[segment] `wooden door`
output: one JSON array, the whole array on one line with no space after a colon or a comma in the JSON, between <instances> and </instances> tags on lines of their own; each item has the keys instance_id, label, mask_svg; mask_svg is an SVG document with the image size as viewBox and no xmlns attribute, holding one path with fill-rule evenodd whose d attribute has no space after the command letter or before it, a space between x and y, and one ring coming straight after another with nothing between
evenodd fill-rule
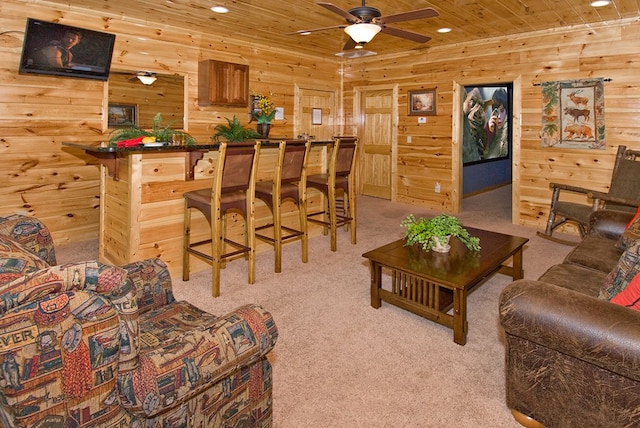
<instances>
[{"instance_id":1,"label":"wooden door","mask_svg":"<svg viewBox=\"0 0 640 428\"><path fill-rule=\"evenodd\" d=\"M360 112L354 117L361 117L362 121L358 125L360 141L360 145L358 165L358 179L360 192L365 195L387 199L395 199L393 193L393 178L395 174L394 161L394 149L397 136L395 121L397 114L395 87L373 89L363 88L358 91L360 100L359 106Z\"/></svg>"},{"instance_id":2,"label":"wooden door","mask_svg":"<svg viewBox=\"0 0 640 428\"><path fill-rule=\"evenodd\" d=\"M312 136L317 140L330 140L333 136L337 135L336 124L336 89L322 89L296 87L296 105L294 133L294 137L304 134Z\"/></svg>"}]
</instances>

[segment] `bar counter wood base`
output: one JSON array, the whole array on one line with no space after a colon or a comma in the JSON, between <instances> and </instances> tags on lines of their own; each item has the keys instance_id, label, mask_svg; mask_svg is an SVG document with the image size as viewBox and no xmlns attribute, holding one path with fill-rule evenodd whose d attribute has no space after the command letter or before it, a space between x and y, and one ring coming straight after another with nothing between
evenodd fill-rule
<instances>
[{"instance_id":1,"label":"bar counter wood base","mask_svg":"<svg viewBox=\"0 0 640 428\"><path fill-rule=\"evenodd\" d=\"M122 148L63 143L65 147L82 150L97 159L101 166L99 248L99 260L104 263L120 265L152 257L159 257L167 264L172 276L177 278L182 276L183 211L184 207L183 193L211 186L217 157L218 144L151 147L138 146ZM268 180L274 172L277 153L277 144L267 141L262 143L259 165L258 180ZM308 168L311 173L322 173L326 164L326 142L313 142ZM203 215L194 215L192 220L193 240L206 239L210 232L210 227ZM299 220L296 205L285 203L283 207L283 223L295 226ZM262 202L256 202L256 226L271 222L271 212ZM228 220L230 235L241 239L243 217L232 215ZM191 273L211 268L205 262L193 260ZM321 205L321 195L310 193L308 203ZM257 247L257 252L274 251L270 245L262 243ZM321 227L309 227L310 236L321 235Z\"/></svg>"}]
</instances>

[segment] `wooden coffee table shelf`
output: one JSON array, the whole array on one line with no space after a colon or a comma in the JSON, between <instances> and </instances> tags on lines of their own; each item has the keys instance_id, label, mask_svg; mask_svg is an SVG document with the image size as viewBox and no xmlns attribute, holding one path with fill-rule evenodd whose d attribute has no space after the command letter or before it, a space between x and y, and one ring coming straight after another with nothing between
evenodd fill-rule
<instances>
[{"instance_id":1,"label":"wooden coffee table shelf","mask_svg":"<svg viewBox=\"0 0 640 428\"><path fill-rule=\"evenodd\" d=\"M491 275L497 272L512 276L514 280L523 278L523 248L528 239L479 229L467 228L470 234L480 238L481 251L477 252L470 251L455 238L451 238L451 251L445 255L431 251L427 252L416 246L404 247L404 240L398 240L363 254L371 263L371 305L375 308L380 308L382 300L453 329L454 343L465 345L468 330L467 313L467 298L469 293L482 284ZM390 275L383 275L383 268L390 270ZM511 266L504 264L512 259ZM453 315L448 313L453 307Z\"/></svg>"}]
</instances>

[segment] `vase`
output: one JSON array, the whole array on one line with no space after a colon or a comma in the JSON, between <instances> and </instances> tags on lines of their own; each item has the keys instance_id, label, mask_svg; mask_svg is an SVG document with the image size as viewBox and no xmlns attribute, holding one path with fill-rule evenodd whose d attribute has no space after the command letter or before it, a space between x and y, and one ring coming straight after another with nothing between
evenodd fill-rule
<instances>
[{"instance_id":1,"label":"vase","mask_svg":"<svg viewBox=\"0 0 640 428\"><path fill-rule=\"evenodd\" d=\"M449 235L445 237L441 237L433 236L432 238L434 242L435 245L432 247L433 251L441 253L448 253L450 250L449 239L450 241L450 235Z\"/></svg>"},{"instance_id":2,"label":"vase","mask_svg":"<svg viewBox=\"0 0 640 428\"><path fill-rule=\"evenodd\" d=\"M258 123L257 126L257 131L262 137L267 138L268 138L269 132L270 132L271 124L267 123Z\"/></svg>"}]
</instances>

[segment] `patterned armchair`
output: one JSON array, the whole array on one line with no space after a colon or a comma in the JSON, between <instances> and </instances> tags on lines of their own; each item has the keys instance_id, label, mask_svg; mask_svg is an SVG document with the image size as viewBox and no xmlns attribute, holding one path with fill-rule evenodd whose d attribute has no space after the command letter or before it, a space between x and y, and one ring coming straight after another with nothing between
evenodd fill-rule
<instances>
[{"instance_id":1,"label":"patterned armchair","mask_svg":"<svg viewBox=\"0 0 640 428\"><path fill-rule=\"evenodd\" d=\"M116 268L93 261L56 266L53 243L46 227L35 218L12 216L0 220L0 426L121 427L166 427L271 426L271 367L266 356L277 340L277 329L270 314L257 305L243 306L222 317L213 316L186 302L174 301L168 269L160 259L151 259Z\"/></svg>"}]
</instances>

